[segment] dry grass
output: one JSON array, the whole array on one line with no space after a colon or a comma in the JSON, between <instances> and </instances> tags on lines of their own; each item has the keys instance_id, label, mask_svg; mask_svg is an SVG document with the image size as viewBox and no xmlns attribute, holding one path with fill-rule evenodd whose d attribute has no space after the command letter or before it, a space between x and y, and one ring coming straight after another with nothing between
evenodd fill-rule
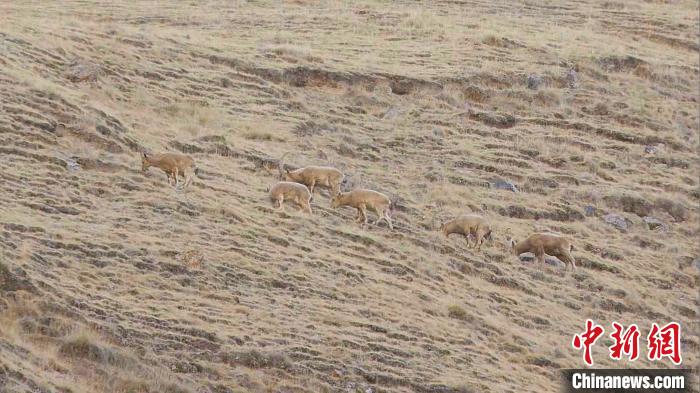
<instances>
[{"instance_id":1,"label":"dry grass","mask_svg":"<svg viewBox=\"0 0 700 393\"><path fill-rule=\"evenodd\" d=\"M683 324L685 365L698 362L698 121L697 2L624 2L436 3L421 5L368 0L349 3L338 1L172 3L133 2L109 6L80 2L48 3L39 14L34 4L17 2L0 5L0 91L0 177L0 382L2 391L144 392L315 391L556 391L557 369L581 366L581 355L570 348L571 335L579 331L588 316L607 326L612 320L640 325L677 319ZM289 165L337 165L347 176L346 187L369 187L388 194L396 203L394 233L382 226L363 229L353 223L351 209L331 210L325 193L314 196L314 215L272 211L265 189L275 181L274 161L287 152ZM543 229L575 237L577 272L519 261L507 252L506 237L521 239ZM161 172L140 173L141 150L186 152L194 157L201 172L188 192L174 192ZM494 241L477 254L459 237L445 239L436 232L441 221L469 211L486 215L494 226ZM622 232L601 219L607 212L621 215L631 227ZM593 354L601 367L628 366L610 361L601 345ZM82 81L75 64L97 67L98 72ZM650 230L644 220L648 215L664 222L665 230ZM518 193L493 187L501 179L515 183ZM528 88L529 75L543 80L537 89ZM639 360L630 367L669 366ZM69 169L68 158L79 160L80 169Z\"/></svg>"}]
</instances>

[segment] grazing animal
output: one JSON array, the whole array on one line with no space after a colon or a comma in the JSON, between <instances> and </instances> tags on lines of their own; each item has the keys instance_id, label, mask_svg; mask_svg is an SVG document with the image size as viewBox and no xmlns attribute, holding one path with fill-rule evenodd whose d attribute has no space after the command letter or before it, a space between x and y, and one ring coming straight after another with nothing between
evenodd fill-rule
<instances>
[{"instance_id":1,"label":"grazing animal","mask_svg":"<svg viewBox=\"0 0 700 393\"><path fill-rule=\"evenodd\" d=\"M573 271L575 268L575 260L570 252L575 249L570 239L560 235L549 233L536 233L531 235L526 239L516 243L512 238L511 243L512 252L517 256L527 252L532 252L540 263L544 263L545 259L545 254L556 257L566 264L571 264Z\"/></svg>"},{"instance_id":2,"label":"grazing animal","mask_svg":"<svg viewBox=\"0 0 700 393\"><path fill-rule=\"evenodd\" d=\"M467 246L471 248L469 237L473 237L475 241L473 246L479 250L485 239L492 240L492 228L486 219L478 215L470 214L460 216L450 221L446 222L440 227L440 231L447 237L451 234L455 233L463 235L467 238Z\"/></svg>"},{"instance_id":3,"label":"grazing animal","mask_svg":"<svg viewBox=\"0 0 700 393\"><path fill-rule=\"evenodd\" d=\"M393 224L389 213L393 210L393 204L389 198L385 195L376 191L364 189L356 189L349 192L340 193L334 196L331 201L331 207L336 208L342 206L349 206L357 209L357 215L355 219L358 222L362 221L365 226L368 222L367 209L373 210L377 214L378 218L374 224L377 225L382 219L386 221L392 231L393 229Z\"/></svg>"},{"instance_id":4,"label":"grazing animal","mask_svg":"<svg viewBox=\"0 0 700 393\"><path fill-rule=\"evenodd\" d=\"M175 153L149 154L144 152L142 158L142 171L146 172L151 166L159 168L165 172L167 176L169 185L174 185L178 188L180 176L184 177L184 181L183 188L189 186L192 181L193 175L198 172L193 159L186 155Z\"/></svg>"},{"instance_id":5,"label":"grazing animal","mask_svg":"<svg viewBox=\"0 0 700 393\"><path fill-rule=\"evenodd\" d=\"M280 211L283 211L283 202L286 200L292 201L302 209L310 214L312 214L310 203L312 196L309 190L305 185L293 182L281 181L270 188L269 193L272 201Z\"/></svg>"},{"instance_id":6,"label":"grazing animal","mask_svg":"<svg viewBox=\"0 0 700 393\"><path fill-rule=\"evenodd\" d=\"M283 160L287 153L285 153L280 160L278 168L281 180L299 183L307 186L313 195L316 186L327 188L331 190L332 195L336 195L340 193L340 186L344 178L344 174L336 168L324 166L309 166L294 170L285 169Z\"/></svg>"}]
</instances>

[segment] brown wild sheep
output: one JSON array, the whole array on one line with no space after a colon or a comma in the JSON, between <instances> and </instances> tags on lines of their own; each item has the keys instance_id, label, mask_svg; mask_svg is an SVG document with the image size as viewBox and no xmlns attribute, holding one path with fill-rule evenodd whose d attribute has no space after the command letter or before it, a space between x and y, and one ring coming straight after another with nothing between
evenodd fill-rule
<instances>
[{"instance_id":1,"label":"brown wild sheep","mask_svg":"<svg viewBox=\"0 0 700 393\"><path fill-rule=\"evenodd\" d=\"M536 233L531 235L527 239L517 242L511 238L511 247L515 255L518 256L524 253L530 252L534 254L538 262L544 263L545 259L545 254L556 257L566 264L571 264L573 271L575 268L575 260L570 252L575 249L570 239L560 235L549 233Z\"/></svg>"},{"instance_id":2,"label":"brown wild sheep","mask_svg":"<svg viewBox=\"0 0 700 393\"><path fill-rule=\"evenodd\" d=\"M460 216L450 221L446 222L440 227L440 231L447 237L451 234L455 233L463 235L467 238L467 246L471 248L469 237L473 237L475 241L474 246L479 250L485 239L492 239L492 228L486 219L481 216L473 214Z\"/></svg>"},{"instance_id":3,"label":"brown wild sheep","mask_svg":"<svg viewBox=\"0 0 700 393\"><path fill-rule=\"evenodd\" d=\"M175 153L149 154L144 152L142 158L142 171L146 172L151 166L159 168L165 172L167 176L169 186L174 184L177 188L179 184L179 177L183 176L185 180L182 188L189 186L192 181L193 175L198 172L193 159L186 155Z\"/></svg>"},{"instance_id":4,"label":"brown wild sheep","mask_svg":"<svg viewBox=\"0 0 700 393\"><path fill-rule=\"evenodd\" d=\"M373 210L379 217L374 224L377 225L382 219L386 221L392 231L393 225L390 215L391 210L393 210L393 205L390 199L385 195L376 191L364 189L357 189L352 191L338 194L333 197L331 201L331 207L336 208L342 206L349 206L357 209L357 215L355 220L358 222L362 221L365 226L368 222L367 209Z\"/></svg>"},{"instance_id":5,"label":"brown wild sheep","mask_svg":"<svg viewBox=\"0 0 700 393\"><path fill-rule=\"evenodd\" d=\"M284 200L292 201L302 209L310 214L312 214L310 203L312 197L310 192L305 185L293 182L280 181L269 189L270 197L273 203L277 205L276 207L281 211L283 210L283 204Z\"/></svg>"},{"instance_id":6,"label":"brown wild sheep","mask_svg":"<svg viewBox=\"0 0 700 393\"><path fill-rule=\"evenodd\" d=\"M309 166L291 171L284 168L284 157L289 153L285 153L279 161L279 171L281 180L299 183L307 186L313 195L316 186L330 188L332 195L337 195L340 191L340 186L344 178L344 174L336 168L324 166Z\"/></svg>"}]
</instances>

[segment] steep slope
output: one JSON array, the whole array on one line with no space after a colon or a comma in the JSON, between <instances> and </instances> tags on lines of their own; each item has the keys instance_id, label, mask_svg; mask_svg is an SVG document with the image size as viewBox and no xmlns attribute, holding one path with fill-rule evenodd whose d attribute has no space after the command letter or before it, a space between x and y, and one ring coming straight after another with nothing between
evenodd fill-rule
<instances>
[{"instance_id":1,"label":"steep slope","mask_svg":"<svg viewBox=\"0 0 700 393\"><path fill-rule=\"evenodd\" d=\"M82 0L43 7L13 2L2 6L0 74L0 294L0 385L2 391L83 392L384 391L392 392L557 391L557 369L582 366L581 356L569 344L588 317L608 327L610 322L637 323L645 332L651 322L679 321L683 327L684 365L696 365L698 358L698 91L697 3L536 2L521 6L472 2L439 2L421 10L414 4L298 2L288 5L211 2L153 7L150 2L103 5ZM351 209L330 210L327 194L315 195L313 217L288 207L284 214L273 211L265 189L275 181L274 162L287 151L289 165L332 164L347 173L346 189L363 185L389 194L396 203L395 229L356 226ZM539 267L508 254L506 237L523 238L535 230L554 230L576 238L578 271L566 273L561 265ZM142 174L139 155L144 150L185 152L195 157L201 173L187 192L175 192L156 168ZM491 218L496 240L478 253L466 248L463 239L439 237L439 221L472 210ZM670 367L669 362L612 362L602 344L593 351L598 366Z\"/></svg>"}]
</instances>

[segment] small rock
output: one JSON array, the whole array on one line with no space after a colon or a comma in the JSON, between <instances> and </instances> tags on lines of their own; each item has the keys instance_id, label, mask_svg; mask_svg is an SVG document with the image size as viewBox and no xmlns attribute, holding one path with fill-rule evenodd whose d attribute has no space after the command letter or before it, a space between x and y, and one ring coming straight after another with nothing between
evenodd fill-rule
<instances>
[{"instance_id":1,"label":"small rock","mask_svg":"<svg viewBox=\"0 0 700 393\"><path fill-rule=\"evenodd\" d=\"M610 112L607 106L603 103L597 103L594 107L590 112L590 113L594 115L601 116L609 115L611 113Z\"/></svg>"},{"instance_id":2,"label":"small rock","mask_svg":"<svg viewBox=\"0 0 700 393\"><path fill-rule=\"evenodd\" d=\"M544 81L542 77L537 75L529 75L527 79L527 87L532 90L536 90L542 85Z\"/></svg>"},{"instance_id":3,"label":"small rock","mask_svg":"<svg viewBox=\"0 0 700 393\"><path fill-rule=\"evenodd\" d=\"M229 88L233 86L233 84L231 80L227 78L223 77L220 80L220 82L221 86L225 88Z\"/></svg>"},{"instance_id":4,"label":"small rock","mask_svg":"<svg viewBox=\"0 0 700 393\"><path fill-rule=\"evenodd\" d=\"M611 213L609 213L602 217L603 220L607 223L614 226L620 230L625 232L628 228L628 224L627 220L623 217L617 214Z\"/></svg>"},{"instance_id":5,"label":"small rock","mask_svg":"<svg viewBox=\"0 0 700 393\"><path fill-rule=\"evenodd\" d=\"M96 81L101 69L98 65L82 60L74 60L69 66L68 73L67 77L73 82L92 81Z\"/></svg>"},{"instance_id":6,"label":"small rock","mask_svg":"<svg viewBox=\"0 0 700 393\"><path fill-rule=\"evenodd\" d=\"M412 91L414 86L412 85L414 84L409 81L394 81L390 84L391 92L397 95L404 95L408 94Z\"/></svg>"},{"instance_id":7,"label":"small rock","mask_svg":"<svg viewBox=\"0 0 700 393\"><path fill-rule=\"evenodd\" d=\"M668 227L665 223L658 219L654 217L648 216L644 216L643 220L647 225L650 230L655 230L657 229L661 230L665 230L664 231L668 229Z\"/></svg>"},{"instance_id":8,"label":"small rock","mask_svg":"<svg viewBox=\"0 0 700 393\"><path fill-rule=\"evenodd\" d=\"M658 148L656 146L652 146L648 145L646 147L645 145L644 152L647 154L655 154L658 152Z\"/></svg>"},{"instance_id":9,"label":"small rock","mask_svg":"<svg viewBox=\"0 0 700 393\"><path fill-rule=\"evenodd\" d=\"M398 108L398 107L395 106L390 108L386 111L382 117L383 119L388 120L394 119L403 114L403 111Z\"/></svg>"},{"instance_id":10,"label":"small rock","mask_svg":"<svg viewBox=\"0 0 700 393\"><path fill-rule=\"evenodd\" d=\"M566 74L565 78L567 82L568 87L571 88L576 88L578 83L578 77L577 72L573 69L569 69Z\"/></svg>"},{"instance_id":11,"label":"small rock","mask_svg":"<svg viewBox=\"0 0 700 393\"><path fill-rule=\"evenodd\" d=\"M518 193L519 191L515 184L508 180L498 180L492 185L497 189L501 189L508 190L513 192Z\"/></svg>"},{"instance_id":12,"label":"small rock","mask_svg":"<svg viewBox=\"0 0 700 393\"><path fill-rule=\"evenodd\" d=\"M344 156L349 157L356 157L356 155L355 151L352 146L346 143L341 143L337 148L338 153Z\"/></svg>"},{"instance_id":13,"label":"small rock","mask_svg":"<svg viewBox=\"0 0 700 393\"><path fill-rule=\"evenodd\" d=\"M68 170L72 171L76 171L81 169L81 167L79 163L75 160L71 158L67 158L69 159L66 159L66 166Z\"/></svg>"},{"instance_id":14,"label":"small rock","mask_svg":"<svg viewBox=\"0 0 700 393\"><path fill-rule=\"evenodd\" d=\"M559 260L555 258L547 257L545 257L545 263L549 265L557 267L561 266L565 266L565 264ZM535 262L536 260L535 256L531 253L528 253L518 257L523 262Z\"/></svg>"},{"instance_id":15,"label":"small rock","mask_svg":"<svg viewBox=\"0 0 700 393\"><path fill-rule=\"evenodd\" d=\"M443 179L443 177L440 172L439 172L435 170L429 170L425 172L424 177L428 180L432 182L436 182L444 180Z\"/></svg>"},{"instance_id":16,"label":"small rock","mask_svg":"<svg viewBox=\"0 0 700 393\"><path fill-rule=\"evenodd\" d=\"M591 205L588 205L584 207L584 212L586 216L590 217L595 215L598 209L595 207Z\"/></svg>"},{"instance_id":17,"label":"small rock","mask_svg":"<svg viewBox=\"0 0 700 393\"><path fill-rule=\"evenodd\" d=\"M559 260L555 258L549 258L545 257L545 263L552 266L559 267L566 267L566 265L562 262Z\"/></svg>"}]
</instances>

